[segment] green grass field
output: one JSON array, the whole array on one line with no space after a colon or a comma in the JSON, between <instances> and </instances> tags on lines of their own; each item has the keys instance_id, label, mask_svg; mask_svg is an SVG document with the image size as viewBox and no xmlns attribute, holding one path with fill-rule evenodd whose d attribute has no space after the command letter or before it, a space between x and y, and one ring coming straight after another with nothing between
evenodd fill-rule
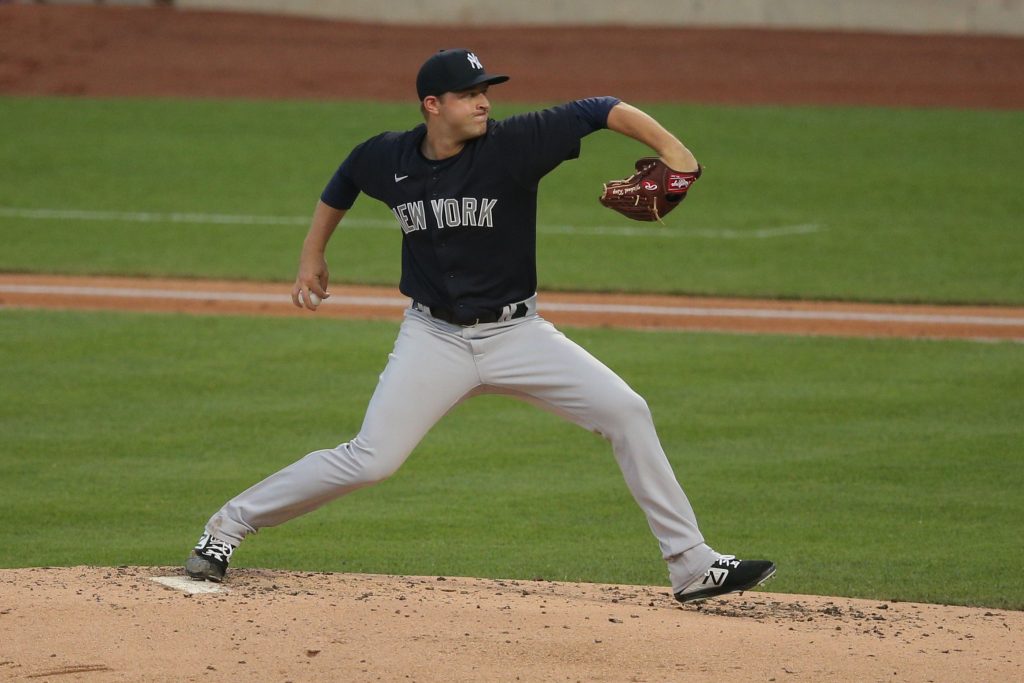
<instances>
[{"instance_id":1,"label":"green grass field","mask_svg":"<svg viewBox=\"0 0 1024 683\"><path fill-rule=\"evenodd\" d=\"M604 131L585 139L582 159L564 164L545 180L541 197L539 268L542 288L641 291L773 297L1024 304L1024 236L1020 223L1024 202L1018 186L1024 174L1024 113L863 108L660 106L647 108L689 144L708 171L666 228L627 221L597 204L601 180L627 175L632 159L646 153L641 145ZM0 270L290 280L308 216L326 180L354 144L382 129L405 129L418 123L415 108L395 104L0 98L0 116L10 134L0 139ZM400 235L388 210L364 198L357 203L330 254L338 282L395 283ZM149 221L25 218L24 209L153 213L165 215ZM171 221L166 213L289 218L282 226ZM519 109L498 103L498 117Z\"/></svg>"},{"instance_id":2,"label":"green grass field","mask_svg":"<svg viewBox=\"0 0 1024 683\"><path fill-rule=\"evenodd\" d=\"M1024 349L1022 345L576 330L569 333L624 376L651 403L663 442L712 542L722 550L772 557L781 565L772 590L1024 608L1024 588L1011 568L1020 566L1024 475ZM595 201L602 179L624 175L643 148L604 132L586 139L582 160L565 164L545 181L540 210L540 287L782 297L1024 304L1022 113L852 108L662 106L648 109L691 145L708 172L666 228L627 224ZM395 335L393 323L24 311L0 309L0 566L181 563L207 517L228 497L305 453L352 437ZM322 186L352 145L382 128L406 129L417 120L407 105L0 98L0 233L0 272L46 272L291 280L307 218ZM514 401L485 397L461 406L438 425L395 478L247 542L235 561L244 566L666 584L665 564L602 439ZM362 198L329 252L335 282L396 283L400 238L389 212Z\"/></svg>"},{"instance_id":3,"label":"green grass field","mask_svg":"<svg viewBox=\"0 0 1024 683\"><path fill-rule=\"evenodd\" d=\"M1024 469L1019 445L1024 437L1024 364L1020 345L573 330L571 334L622 375L649 400L667 450L712 542L723 550L771 557L781 565L772 590L1024 608L1024 588L1010 570L1024 560L1018 537ZM96 313L3 311L0 322L0 380L6 398L0 405L0 566L180 563L207 518L225 499L310 450L333 445L354 434L396 331L392 323ZM249 540L236 557L236 565L388 573L467 575L666 585L658 550L602 439L512 399L484 397L459 407L439 424L394 478Z\"/></svg>"}]
</instances>

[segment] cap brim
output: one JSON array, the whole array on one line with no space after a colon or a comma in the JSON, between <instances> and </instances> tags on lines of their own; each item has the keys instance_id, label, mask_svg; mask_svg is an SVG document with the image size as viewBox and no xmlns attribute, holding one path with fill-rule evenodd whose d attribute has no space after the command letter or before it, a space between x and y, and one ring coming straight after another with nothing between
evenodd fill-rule
<instances>
[{"instance_id":1,"label":"cap brim","mask_svg":"<svg viewBox=\"0 0 1024 683\"><path fill-rule=\"evenodd\" d=\"M452 89L453 92L465 90L478 86L482 84L493 85L508 81L511 77L504 75L494 75L485 73L480 75L468 82Z\"/></svg>"}]
</instances>

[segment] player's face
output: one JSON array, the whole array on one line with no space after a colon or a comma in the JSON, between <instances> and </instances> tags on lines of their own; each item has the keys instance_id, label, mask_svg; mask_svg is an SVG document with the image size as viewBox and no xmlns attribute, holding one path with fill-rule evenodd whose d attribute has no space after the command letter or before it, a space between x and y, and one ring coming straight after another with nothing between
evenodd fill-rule
<instances>
[{"instance_id":1,"label":"player's face","mask_svg":"<svg viewBox=\"0 0 1024 683\"><path fill-rule=\"evenodd\" d=\"M439 105L441 118L450 129L463 139L470 139L483 135L486 131L490 105L487 95L488 86L486 84L462 91L445 93L439 99Z\"/></svg>"}]
</instances>

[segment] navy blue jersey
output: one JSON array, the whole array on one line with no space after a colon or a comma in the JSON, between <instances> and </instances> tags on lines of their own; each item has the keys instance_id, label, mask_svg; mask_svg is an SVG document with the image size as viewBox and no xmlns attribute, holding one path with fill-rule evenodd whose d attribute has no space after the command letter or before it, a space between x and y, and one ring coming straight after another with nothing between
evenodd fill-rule
<instances>
[{"instance_id":1,"label":"navy blue jersey","mask_svg":"<svg viewBox=\"0 0 1024 683\"><path fill-rule=\"evenodd\" d=\"M535 254L538 181L564 161L579 156L581 138L606 125L608 112L619 100L612 98L591 98L498 121L489 120L486 134L469 141L457 156L438 161L428 160L420 150L427 128L422 124L409 131L383 133L356 146L323 191L321 201L337 209L349 209L360 191L389 205L403 233L400 291L423 304L447 309L467 318L531 297L538 287Z\"/></svg>"}]
</instances>

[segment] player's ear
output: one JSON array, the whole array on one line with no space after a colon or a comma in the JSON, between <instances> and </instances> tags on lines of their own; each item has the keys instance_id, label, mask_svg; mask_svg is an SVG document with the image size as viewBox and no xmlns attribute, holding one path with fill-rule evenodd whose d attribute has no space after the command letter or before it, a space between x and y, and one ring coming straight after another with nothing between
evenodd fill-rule
<instances>
[{"instance_id":1,"label":"player's ear","mask_svg":"<svg viewBox=\"0 0 1024 683\"><path fill-rule=\"evenodd\" d=\"M421 107L421 111L425 118L430 114L438 115L441 102L440 98L433 95L429 95L422 100Z\"/></svg>"}]
</instances>

